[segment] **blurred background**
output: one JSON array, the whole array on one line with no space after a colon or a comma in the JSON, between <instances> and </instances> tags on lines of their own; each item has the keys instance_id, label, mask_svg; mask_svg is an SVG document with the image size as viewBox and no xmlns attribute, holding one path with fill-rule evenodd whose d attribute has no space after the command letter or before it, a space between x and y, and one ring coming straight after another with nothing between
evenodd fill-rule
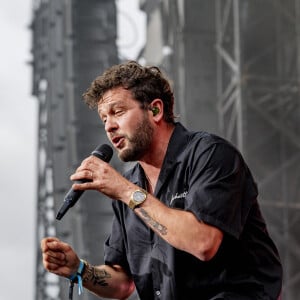
<instances>
[{"instance_id":1,"label":"blurred background","mask_svg":"<svg viewBox=\"0 0 300 300\"><path fill-rule=\"evenodd\" d=\"M1 191L0 244L1 268L0 273L0 300L17 299L34 299L35 276L36 222L37 194L36 186L37 180L37 130L38 126L37 119L38 102L32 95L32 69L29 64L33 57L30 53L31 35L29 28L32 12L32 0L19 0L15 1L0 1L0 34L1 38L0 57L1 64L0 69L0 99L1 103L0 114L0 141L1 145L0 166Z\"/></svg>"},{"instance_id":2,"label":"blurred background","mask_svg":"<svg viewBox=\"0 0 300 300\"><path fill-rule=\"evenodd\" d=\"M0 4L2 45L1 50L1 108L0 112L2 201L4 210L0 219L1 248L0 299L64 300L68 298L68 281L46 273L41 264L40 241L43 236L55 235L72 244L80 256L98 265L103 259L103 243L110 229L112 213L109 200L96 193L87 192L60 222L54 218L70 185L69 176L78 165L98 144L107 142L103 127L96 114L83 104L81 96L93 79L111 65L132 59L146 65L157 65L166 73L173 85L176 98L176 112L185 126L195 130L204 130L219 134L234 143L242 152L256 179L260 192L259 200L271 235L279 249L284 268L283 300L297 300L300 292L300 239L299 235L300 211L300 134L299 78L300 74L300 0L172 0L86 0L22 0L16 1L4 1ZM111 163L121 171L129 167L113 157ZM79 297L83 300L98 299L87 292ZM138 299L135 294L130 299ZM80 298L74 293L75 300Z\"/></svg>"}]
</instances>

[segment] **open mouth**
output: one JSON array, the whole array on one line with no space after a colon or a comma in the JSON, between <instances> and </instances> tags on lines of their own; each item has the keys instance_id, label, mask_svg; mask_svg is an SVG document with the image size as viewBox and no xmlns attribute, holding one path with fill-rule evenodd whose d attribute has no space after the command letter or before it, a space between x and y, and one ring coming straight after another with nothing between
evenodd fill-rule
<instances>
[{"instance_id":1,"label":"open mouth","mask_svg":"<svg viewBox=\"0 0 300 300\"><path fill-rule=\"evenodd\" d=\"M121 148L122 145L125 139L123 136L116 136L111 139L113 144L115 147L116 148Z\"/></svg>"}]
</instances>

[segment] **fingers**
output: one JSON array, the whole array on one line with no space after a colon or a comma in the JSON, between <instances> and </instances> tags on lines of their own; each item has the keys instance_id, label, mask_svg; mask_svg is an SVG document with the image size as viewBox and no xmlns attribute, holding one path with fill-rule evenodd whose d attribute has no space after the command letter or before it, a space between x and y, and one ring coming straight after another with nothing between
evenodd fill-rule
<instances>
[{"instance_id":1,"label":"fingers","mask_svg":"<svg viewBox=\"0 0 300 300\"><path fill-rule=\"evenodd\" d=\"M41 241L41 248L43 256L43 260L45 264L49 264L50 263L58 265L62 265L65 264L66 259L66 255L63 249L64 247L62 242L61 242L56 238L46 238Z\"/></svg>"},{"instance_id":2,"label":"fingers","mask_svg":"<svg viewBox=\"0 0 300 300\"><path fill-rule=\"evenodd\" d=\"M83 161L80 167L78 167L76 171L70 178L73 181L75 181L72 186L72 190L95 190L100 192L113 199L119 199L119 195L123 192L121 192L122 188L120 185L121 181L126 189L128 185L128 181L110 165L102 160L92 156ZM87 179L89 180L82 180Z\"/></svg>"},{"instance_id":3,"label":"fingers","mask_svg":"<svg viewBox=\"0 0 300 300\"><path fill-rule=\"evenodd\" d=\"M59 239L55 238L46 238L41 241L41 248L43 255L43 257L44 261L60 265L65 265L67 261L67 257L68 253L72 251L71 247L67 244L60 241Z\"/></svg>"},{"instance_id":4,"label":"fingers","mask_svg":"<svg viewBox=\"0 0 300 300\"><path fill-rule=\"evenodd\" d=\"M83 182L92 182L94 178L94 172L90 169L85 169L81 171L75 171L77 172L70 176L70 179L73 181L79 180Z\"/></svg>"},{"instance_id":5,"label":"fingers","mask_svg":"<svg viewBox=\"0 0 300 300\"><path fill-rule=\"evenodd\" d=\"M70 246L56 238L44 238L41 242L41 247L43 259L43 264L46 270L47 270L61 276L68 277L76 271L79 263L79 259L76 254Z\"/></svg>"},{"instance_id":6,"label":"fingers","mask_svg":"<svg viewBox=\"0 0 300 300\"><path fill-rule=\"evenodd\" d=\"M99 167L101 163L101 160L98 159L93 156L91 156L82 161L81 165L76 169L75 173L70 176L70 179L73 181L79 180L86 179L89 181L93 181L95 174L96 170L100 171L99 170ZM103 160L102 163L104 163Z\"/></svg>"},{"instance_id":7,"label":"fingers","mask_svg":"<svg viewBox=\"0 0 300 300\"><path fill-rule=\"evenodd\" d=\"M43 238L41 241L41 248L42 252L43 252L47 251L48 247L48 243L50 243L54 241L57 241L58 243L59 239L58 238L52 237L45 237L47 238Z\"/></svg>"},{"instance_id":8,"label":"fingers","mask_svg":"<svg viewBox=\"0 0 300 300\"><path fill-rule=\"evenodd\" d=\"M100 159L99 159L94 156L90 156L82 161L81 165L77 168L76 172L82 171L85 170L91 170L99 168L99 166L105 162Z\"/></svg>"},{"instance_id":9,"label":"fingers","mask_svg":"<svg viewBox=\"0 0 300 300\"><path fill-rule=\"evenodd\" d=\"M109 172L108 171L110 167L109 164L93 156L90 156L82 162L80 166L76 169L75 173L70 176L70 180L74 181L72 188L75 190L85 190L92 189L100 191L102 181Z\"/></svg>"},{"instance_id":10,"label":"fingers","mask_svg":"<svg viewBox=\"0 0 300 300\"><path fill-rule=\"evenodd\" d=\"M45 241L44 241L42 246L42 250L43 252L56 253L61 253L61 252L66 254L67 253L73 251L69 244L63 242L58 239L49 239Z\"/></svg>"}]
</instances>

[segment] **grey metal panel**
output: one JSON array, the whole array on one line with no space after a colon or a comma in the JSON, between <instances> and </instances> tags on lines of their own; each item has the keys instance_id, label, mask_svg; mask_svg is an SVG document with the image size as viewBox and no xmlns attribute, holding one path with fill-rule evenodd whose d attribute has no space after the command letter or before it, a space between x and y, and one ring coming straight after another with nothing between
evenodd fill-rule
<instances>
[{"instance_id":1,"label":"grey metal panel","mask_svg":"<svg viewBox=\"0 0 300 300\"><path fill-rule=\"evenodd\" d=\"M39 162L37 246L44 235L55 235L68 242L85 258L100 263L102 253L100 247L107 235L111 218L111 200L107 199L101 200L102 196L98 193L86 192L78 204L69 211L61 221L56 221L55 216L71 183L68 177L80 163L99 143L107 141L103 128L96 113L91 111L83 102L81 96L92 80L108 66L118 62L116 44L116 10L114 1L98 1L55 0L36 3L32 25L33 37L32 51L34 56L33 69L33 94L37 96L40 104L39 143ZM42 268L40 252L38 250L37 261L37 284L36 299L68 299L68 285L66 280L59 280L51 278ZM84 300L96 298L89 293L85 293L80 299ZM45 90L41 90L41 82L46 82ZM73 299L77 299L76 292Z\"/></svg>"},{"instance_id":2,"label":"grey metal panel","mask_svg":"<svg viewBox=\"0 0 300 300\"><path fill-rule=\"evenodd\" d=\"M299 0L280 1L221 1L165 1L160 4L149 1L140 2L150 21L152 14L160 12L163 23L162 28L166 31L158 45L168 45L171 49L171 54L157 61L167 72L174 82L177 110L182 116L181 120L190 127L197 129L205 129L223 135L237 145L243 153L258 182L260 193L260 202L269 227L270 232L278 247L282 258L285 276L283 293L285 299L295 299L299 293L299 236L298 232L300 216L299 206L299 176L300 172L299 141L300 120L299 115L300 104L299 99L299 52L300 4ZM163 51L161 46L157 48L151 37L156 35L154 31L149 33L145 50L140 56L147 61L163 55L147 55L153 51ZM147 2L153 3L150 9ZM150 30L157 30L154 25Z\"/></svg>"}]
</instances>

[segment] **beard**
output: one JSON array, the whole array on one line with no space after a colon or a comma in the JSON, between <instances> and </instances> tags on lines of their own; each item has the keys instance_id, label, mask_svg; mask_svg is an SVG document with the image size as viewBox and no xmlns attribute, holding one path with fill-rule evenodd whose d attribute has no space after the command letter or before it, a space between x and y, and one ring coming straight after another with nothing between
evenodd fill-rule
<instances>
[{"instance_id":1,"label":"beard","mask_svg":"<svg viewBox=\"0 0 300 300\"><path fill-rule=\"evenodd\" d=\"M129 144L128 148L123 151L119 153L119 157L122 161L127 162L132 161L136 161L138 160L147 152L152 141L152 137L153 133L154 130L149 121L148 116L145 115L141 121L137 126L135 131L131 137L126 136L129 143Z\"/></svg>"}]
</instances>

